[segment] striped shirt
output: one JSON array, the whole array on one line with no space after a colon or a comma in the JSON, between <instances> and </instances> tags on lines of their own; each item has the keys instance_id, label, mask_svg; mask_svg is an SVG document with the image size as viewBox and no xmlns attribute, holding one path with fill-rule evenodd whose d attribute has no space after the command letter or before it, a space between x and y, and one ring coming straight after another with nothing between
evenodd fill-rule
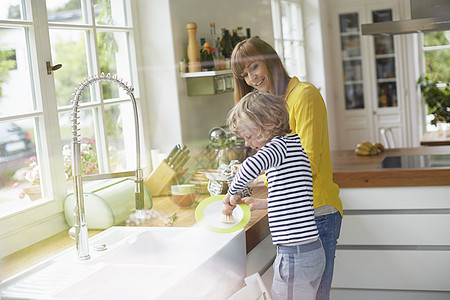
<instances>
[{"instance_id":1,"label":"striped shirt","mask_svg":"<svg viewBox=\"0 0 450 300\"><path fill-rule=\"evenodd\" d=\"M278 136L274 138L263 147L254 155L246 159L241 166L229 188L228 193L234 195L257 177L265 170L268 183L268 218L273 244L283 244L303 241L309 239L319 237L314 217L312 176L310 163L297 134Z\"/></svg>"}]
</instances>

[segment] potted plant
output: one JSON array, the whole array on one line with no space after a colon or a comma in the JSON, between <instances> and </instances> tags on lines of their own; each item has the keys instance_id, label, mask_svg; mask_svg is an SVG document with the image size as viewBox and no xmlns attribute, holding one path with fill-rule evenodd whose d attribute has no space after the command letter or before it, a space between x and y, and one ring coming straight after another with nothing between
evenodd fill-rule
<instances>
[{"instance_id":1,"label":"potted plant","mask_svg":"<svg viewBox=\"0 0 450 300\"><path fill-rule=\"evenodd\" d=\"M439 122L450 123L450 84L441 84L436 80L431 80L426 76L424 77L420 77L417 83L420 87L422 97L428 108L428 113L434 115L434 117L430 124L436 125Z\"/></svg>"},{"instance_id":2,"label":"potted plant","mask_svg":"<svg viewBox=\"0 0 450 300\"><path fill-rule=\"evenodd\" d=\"M40 172L39 167L36 156L32 156L24 162L29 166L23 174L23 175L26 180L31 183L31 185L22 187L24 193L28 195L32 201L42 198L40 182ZM21 199L25 195L20 194Z\"/></svg>"},{"instance_id":3,"label":"potted plant","mask_svg":"<svg viewBox=\"0 0 450 300\"><path fill-rule=\"evenodd\" d=\"M41 199L42 195L41 196L40 176L40 168L36 156L32 156L25 161L28 166L23 174L24 178L31 184L23 187L23 191L28 194L31 200ZM96 152L94 146L96 140L85 137L81 139L80 151L81 149L81 168L83 175L93 174L98 172L98 165ZM64 165L66 180L72 179L72 168L71 145L65 145L62 152L64 160Z\"/></svg>"},{"instance_id":4,"label":"potted plant","mask_svg":"<svg viewBox=\"0 0 450 300\"><path fill-rule=\"evenodd\" d=\"M434 116L430 123L438 128L438 136L446 135L447 128L450 121L450 85L440 83L436 80L432 80L425 76L424 77L420 77L417 83L420 87L422 97L428 108L428 113Z\"/></svg>"}]
</instances>

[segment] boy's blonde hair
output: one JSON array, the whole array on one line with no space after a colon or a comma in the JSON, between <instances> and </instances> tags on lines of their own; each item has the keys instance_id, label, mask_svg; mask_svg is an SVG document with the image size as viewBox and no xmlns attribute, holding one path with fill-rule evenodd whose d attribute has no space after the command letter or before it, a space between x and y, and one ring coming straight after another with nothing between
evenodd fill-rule
<instances>
[{"instance_id":1,"label":"boy's blonde hair","mask_svg":"<svg viewBox=\"0 0 450 300\"><path fill-rule=\"evenodd\" d=\"M283 136L291 132L289 124L289 114L286 101L281 97L256 90L247 94L232 108L228 114L227 120L227 124L230 130L235 134L240 136L238 129L239 125L250 128L260 135L262 139L270 139L276 136Z\"/></svg>"}]
</instances>

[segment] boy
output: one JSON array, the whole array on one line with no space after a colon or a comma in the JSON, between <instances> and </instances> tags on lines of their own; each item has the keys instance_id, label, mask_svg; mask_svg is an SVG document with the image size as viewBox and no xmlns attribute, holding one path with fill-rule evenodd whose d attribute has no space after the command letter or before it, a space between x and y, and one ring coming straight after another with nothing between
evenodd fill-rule
<instances>
[{"instance_id":1,"label":"boy","mask_svg":"<svg viewBox=\"0 0 450 300\"><path fill-rule=\"evenodd\" d=\"M297 134L290 135L289 116L286 102L283 98L259 91L255 91L244 96L228 114L227 123L231 131L245 139L246 146L256 150L256 154L246 159L240 167L223 200L224 205L223 214L230 216L237 203L246 202L251 209L267 209L273 244L277 246L277 254L274 264L274 277L272 287L272 299L314 299L325 267L325 256L314 218L312 176L309 160L303 148ZM241 199L238 192L244 188L264 171L268 182L268 197L267 202L257 201L249 197Z\"/></svg>"}]
</instances>

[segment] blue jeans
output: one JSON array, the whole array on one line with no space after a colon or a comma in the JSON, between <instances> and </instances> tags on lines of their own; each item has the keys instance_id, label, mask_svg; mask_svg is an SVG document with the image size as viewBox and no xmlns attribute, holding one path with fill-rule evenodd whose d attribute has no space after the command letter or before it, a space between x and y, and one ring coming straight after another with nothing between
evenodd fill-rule
<instances>
[{"instance_id":1,"label":"blue jeans","mask_svg":"<svg viewBox=\"0 0 450 300\"><path fill-rule=\"evenodd\" d=\"M320 238L325 252L326 260L326 264L324 272L316 296L316 300L328 300L330 296L331 285L333 276L335 255L336 248L338 237L339 239L342 218L339 212L315 217L316 224L318 228Z\"/></svg>"},{"instance_id":2,"label":"blue jeans","mask_svg":"<svg viewBox=\"0 0 450 300\"><path fill-rule=\"evenodd\" d=\"M277 245L277 255L273 264L274 272L274 276L271 292L273 300L284 300L305 299L312 300L315 298L321 279L323 271L325 267L325 254L320 239L317 239L316 241L295 246Z\"/></svg>"}]
</instances>

